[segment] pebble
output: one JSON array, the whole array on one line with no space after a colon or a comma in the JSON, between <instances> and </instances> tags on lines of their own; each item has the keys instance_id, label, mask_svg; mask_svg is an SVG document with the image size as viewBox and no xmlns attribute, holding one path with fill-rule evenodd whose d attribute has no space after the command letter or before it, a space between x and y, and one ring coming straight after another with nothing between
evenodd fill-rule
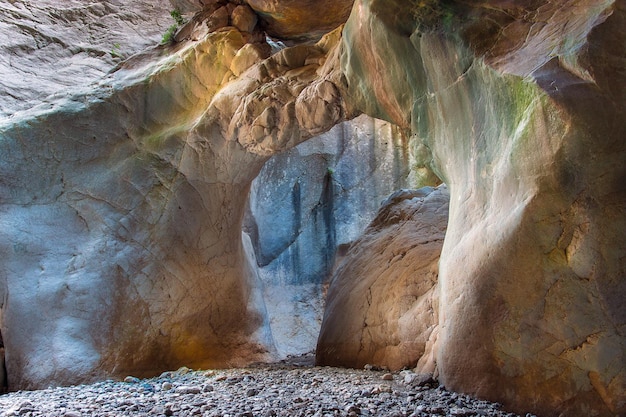
<instances>
[{"instance_id":1,"label":"pebble","mask_svg":"<svg viewBox=\"0 0 626 417\"><path fill-rule=\"evenodd\" d=\"M267 417L306 416L324 417L345 416L395 416L399 417L466 416L513 417L517 415L504 411L500 405L473 399L468 396L447 391L430 376L404 371L398 373L379 370L360 370L323 367L308 367L298 364L281 362L277 364L256 365L247 369L193 371L188 368L163 373L158 377L142 380L131 376L124 378L124 382L106 381L93 384L33 391L19 391L0 396L0 417L19 416L41 417L46 416L72 417L155 416L246 417L250 416Z\"/></svg>"},{"instance_id":2,"label":"pebble","mask_svg":"<svg viewBox=\"0 0 626 417\"><path fill-rule=\"evenodd\" d=\"M200 387L196 386L180 386L176 388L175 387L175 392L181 394L198 394L202 391Z\"/></svg>"}]
</instances>

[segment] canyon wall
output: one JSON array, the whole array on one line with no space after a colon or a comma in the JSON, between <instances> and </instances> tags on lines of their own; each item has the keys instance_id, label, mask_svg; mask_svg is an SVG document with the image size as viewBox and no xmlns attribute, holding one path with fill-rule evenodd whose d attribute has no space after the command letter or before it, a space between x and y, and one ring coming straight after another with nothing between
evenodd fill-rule
<instances>
[{"instance_id":1,"label":"canyon wall","mask_svg":"<svg viewBox=\"0 0 626 417\"><path fill-rule=\"evenodd\" d=\"M399 190L386 199L378 214L357 241L353 242L344 258L332 276L316 356L317 363L362 368L367 364L397 370L417 366L420 373L433 373L435 369L435 350L438 332L438 265L447 225L449 197L446 185L437 188L425 187L418 190Z\"/></svg>"},{"instance_id":2,"label":"canyon wall","mask_svg":"<svg viewBox=\"0 0 626 417\"><path fill-rule=\"evenodd\" d=\"M350 102L365 112L411 129L432 153L432 168L450 189L449 222L439 264L439 308L436 371L444 386L507 404L521 412L529 409L542 415L623 415L626 411L625 327L626 323L624 263L625 234L625 128L624 1L554 2L521 6L507 2L474 3L462 2L444 7L435 2L405 14L407 3L372 0L357 1L344 31L341 61ZM337 279L356 271L353 286L370 279L362 266L353 271L342 269ZM318 348L332 351L335 340L324 336L337 330L323 328ZM359 309L338 310L334 314L360 314ZM328 298L334 296L332 282Z\"/></svg>"},{"instance_id":3,"label":"canyon wall","mask_svg":"<svg viewBox=\"0 0 626 417\"><path fill-rule=\"evenodd\" d=\"M9 40L3 44L2 91L7 92L0 121L0 326L5 347L7 375L11 389L35 388L133 374L141 376L184 365L192 367L234 366L273 358L312 345L313 333L301 330L292 314L300 309L310 330L319 317L323 276L336 264L328 290L329 303L318 342L318 363L357 366L369 362L433 372L446 387L543 415L622 415L626 413L625 325L626 127L625 0L518 2L356 0L345 26L319 37L344 19L350 2L318 2L330 15L307 19L308 0L286 2L292 21L272 9L274 2L179 1L188 21L165 43L122 60L158 38L169 22L167 4L135 1L136 10L114 1L87 6L76 0L65 9L46 3L4 2L0 28ZM313 142L265 162L361 113L386 121L392 134L345 133L373 120L340 126L339 140ZM405 181L414 185L445 183L446 187L395 194L360 238L356 238L383 194ZM96 24L118 17L147 30L118 48L114 39L130 27L112 23L111 35ZM94 34L93 48L74 42L77 22L87 22L77 31ZM338 186L355 190L340 208ZM376 142L362 150L357 139L367 135ZM449 210L447 229L441 242L446 206ZM400 147L379 142L389 139L403 141ZM355 157L343 158L345 149L354 149ZM296 179L316 172L307 184ZM308 341L288 344L290 335ZM345 171L341 163L361 164ZM54 33L66 23L72 30ZM407 181L406 149L411 173Z\"/></svg>"},{"instance_id":4,"label":"canyon wall","mask_svg":"<svg viewBox=\"0 0 626 417\"><path fill-rule=\"evenodd\" d=\"M272 157L266 164L252 184L249 203L250 209L244 223L244 229L252 238L272 334L278 353L281 357L314 351L318 336L324 307L325 290L329 276L336 262L374 217L384 199L396 189L423 184L428 178L423 177L419 150L411 148L409 138L391 124L362 115L335 127L326 133L311 139L286 152Z\"/></svg>"},{"instance_id":5,"label":"canyon wall","mask_svg":"<svg viewBox=\"0 0 626 417\"><path fill-rule=\"evenodd\" d=\"M85 86L98 80L124 59L158 43L167 27L173 23L169 13L171 7L169 0L141 0L130 2L111 0L89 2L82 0L64 0L62 4L53 0L15 0L0 2L0 35L3 40L0 45L0 89L2 96L0 103L0 119L21 110L26 110L46 100L56 100L48 97L53 94L69 94L79 86Z\"/></svg>"},{"instance_id":6,"label":"canyon wall","mask_svg":"<svg viewBox=\"0 0 626 417\"><path fill-rule=\"evenodd\" d=\"M338 45L340 32L328 35L317 44L282 50L263 62L271 50L261 32L244 32L226 22L221 28L213 25L215 15L224 12L219 4L206 12L206 21L197 17L178 32L186 38L175 44L156 47L130 59L99 82L4 119L0 130L1 268L2 329L9 386L13 389L82 382L110 376L148 375L185 365L190 367L233 366L271 358L275 351L250 246L242 237L242 223L251 183L271 154L287 149L338 124L345 117L335 80L334 60L324 65Z\"/></svg>"}]
</instances>

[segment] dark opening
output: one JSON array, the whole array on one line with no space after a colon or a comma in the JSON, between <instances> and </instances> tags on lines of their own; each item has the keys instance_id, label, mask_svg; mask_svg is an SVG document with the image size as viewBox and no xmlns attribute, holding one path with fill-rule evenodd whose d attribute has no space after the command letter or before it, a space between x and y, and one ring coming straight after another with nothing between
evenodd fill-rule
<instances>
[{"instance_id":1,"label":"dark opening","mask_svg":"<svg viewBox=\"0 0 626 417\"><path fill-rule=\"evenodd\" d=\"M0 329L0 394L8 393L8 381L6 368L5 363L5 349L3 341L2 333Z\"/></svg>"}]
</instances>

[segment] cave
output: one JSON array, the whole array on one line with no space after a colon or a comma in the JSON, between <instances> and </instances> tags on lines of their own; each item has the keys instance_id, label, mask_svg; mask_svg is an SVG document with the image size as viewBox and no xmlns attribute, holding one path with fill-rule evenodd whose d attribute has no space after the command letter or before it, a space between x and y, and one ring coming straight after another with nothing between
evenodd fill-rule
<instances>
[{"instance_id":1,"label":"cave","mask_svg":"<svg viewBox=\"0 0 626 417\"><path fill-rule=\"evenodd\" d=\"M2 42L0 124L0 295L8 387L11 391L78 384L128 376L149 377L184 366L195 369L236 368L316 350L316 364L361 368L365 365L426 372L448 389L546 416L614 416L626 413L625 322L626 137L625 0L549 3L372 0L336 1L147 0L126 5L74 0L79 7L0 0Z\"/></svg>"}]
</instances>

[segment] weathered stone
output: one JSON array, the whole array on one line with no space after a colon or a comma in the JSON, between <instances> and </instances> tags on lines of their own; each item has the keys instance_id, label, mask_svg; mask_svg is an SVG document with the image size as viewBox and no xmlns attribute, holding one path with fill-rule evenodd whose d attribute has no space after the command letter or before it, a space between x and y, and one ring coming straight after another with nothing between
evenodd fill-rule
<instances>
[{"instance_id":1,"label":"weathered stone","mask_svg":"<svg viewBox=\"0 0 626 417\"><path fill-rule=\"evenodd\" d=\"M256 14L249 7L244 5L236 6L231 14L231 19L233 27L234 26L242 32L251 32L255 29L258 19Z\"/></svg>"},{"instance_id":2,"label":"weathered stone","mask_svg":"<svg viewBox=\"0 0 626 417\"><path fill-rule=\"evenodd\" d=\"M434 368L434 345L438 320L438 296L437 285L438 263L445 235L448 212L448 194L446 186L435 189L427 188L414 191L404 190L391 195L361 237L353 243L331 279L324 318L317 346L317 363L361 367L369 362L396 370L422 362L422 372L432 372Z\"/></svg>"},{"instance_id":3,"label":"weathered stone","mask_svg":"<svg viewBox=\"0 0 626 417\"><path fill-rule=\"evenodd\" d=\"M54 93L65 94L97 81L122 60L146 48L158 44L164 32L173 22L169 13L171 6L168 0L141 0L129 2L95 2L72 0L60 2L53 0L23 1L11 1L3 0L0 4L0 36L3 40L0 47L0 119L9 116L38 104Z\"/></svg>"},{"instance_id":4,"label":"weathered stone","mask_svg":"<svg viewBox=\"0 0 626 417\"><path fill-rule=\"evenodd\" d=\"M521 411L530 404L541 415L624 414L626 405L625 337L626 309L621 301L626 293L625 267L622 254L626 245L625 194L625 110L624 47L625 9L623 1L589 1L569 10L561 0L537 7L501 2L480 6L433 10L441 24L424 28L415 15L393 20L405 3L374 0L357 2L345 29L342 66L353 102L360 110L410 128L432 154L432 168L450 188L450 221L440 262L439 288L440 294L439 337L436 361L439 378L447 387L496 400ZM438 19L420 18L429 24Z\"/></svg>"},{"instance_id":5,"label":"weathered stone","mask_svg":"<svg viewBox=\"0 0 626 417\"><path fill-rule=\"evenodd\" d=\"M353 0L283 0L279 2L268 0L246 0L249 5L258 13L265 29L269 35L281 39L307 40L318 39L323 35L344 23L349 16Z\"/></svg>"},{"instance_id":6,"label":"weathered stone","mask_svg":"<svg viewBox=\"0 0 626 417\"><path fill-rule=\"evenodd\" d=\"M227 7L224 6L219 8L213 12L207 20L206 25L210 32L223 28L229 25L229 13Z\"/></svg>"},{"instance_id":7,"label":"weathered stone","mask_svg":"<svg viewBox=\"0 0 626 417\"><path fill-rule=\"evenodd\" d=\"M250 244L242 239L242 220L250 184L270 154L289 148L319 132L299 125L289 107L318 78L317 67L308 67L304 73L287 73L297 68L285 67L271 60L263 61L252 75L232 82L231 62L247 40L234 28L213 33L198 41L187 41L169 49L163 47L133 58L91 89L20 114L3 123L0 129L0 200L0 252L2 256L2 334L4 338L9 385L14 389L76 383L106 376L150 375L185 364L192 367L229 366L266 359L272 354L273 346ZM276 122L258 138L249 133L260 109L273 108ZM323 121L328 129L343 118L343 112ZM324 68L326 80L339 79L330 66ZM329 43L308 46L319 55ZM276 96L264 94L272 89L281 93Z\"/></svg>"},{"instance_id":8,"label":"weathered stone","mask_svg":"<svg viewBox=\"0 0 626 417\"><path fill-rule=\"evenodd\" d=\"M522 2L357 1L338 48L339 30L317 43L287 50L259 64L248 53L233 65L237 52L248 42L263 42L263 33L245 34L227 26L240 2L206 2L173 48L159 47L129 60L95 87L83 87L145 44L133 34L128 46L115 38L128 39L128 22L141 22L152 45L172 23L167 4L135 2L128 6L72 0L68 8L46 0L36 2L4 1L0 29L4 34L2 59L3 115L13 116L0 124L0 301L9 386L24 388L107 376L158 372L166 367L232 365L269 357L273 343L249 237L240 233L249 184L267 158L362 111L412 132L410 146L419 156L422 179L436 173L450 188L450 222L440 260L438 349L419 369L435 369L444 385L526 411L529 404L541 415L619 415L625 413L624 300L625 196L625 0ZM349 7L346 2L285 1L280 3L250 0L271 35L305 41L342 22ZM215 25L222 33L210 33L207 19L222 6ZM200 5L192 0L177 2L191 11ZM450 407L429 407L429 411L445 413ZM106 37L93 29L109 25ZM384 298L374 307L384 312Z\"/></svg>"},{"instance_id":9,"label":"weathered stone","mask_svg":"<svg viewBox=\"0 0 626 417\"><path fill-rule=\"evenodd\" d=\"M322 319L326 285L333 267L352 242L356 240L376 214L382 201L394 190L422 184L419 179L412 176L411 168L418 163L409 145L409 138L391 124L364 116L359 116L270 159L253 183L244 228L253 242L273 337L278 352L281 356L301 354L315 349Z\"/></svg>"},{"instance_id":10,"label":"weathered stone","mask_svg":"<svg viewBox=\"0 0 626 417\"><path fill-rule=\"evenodd\" d=\"M269 48L267 48L267 44L254 44L248 43L238 50L231 63L230 68L231 72L237 77L255 64L269 56Z\"/></svg>"}]
</instances>

